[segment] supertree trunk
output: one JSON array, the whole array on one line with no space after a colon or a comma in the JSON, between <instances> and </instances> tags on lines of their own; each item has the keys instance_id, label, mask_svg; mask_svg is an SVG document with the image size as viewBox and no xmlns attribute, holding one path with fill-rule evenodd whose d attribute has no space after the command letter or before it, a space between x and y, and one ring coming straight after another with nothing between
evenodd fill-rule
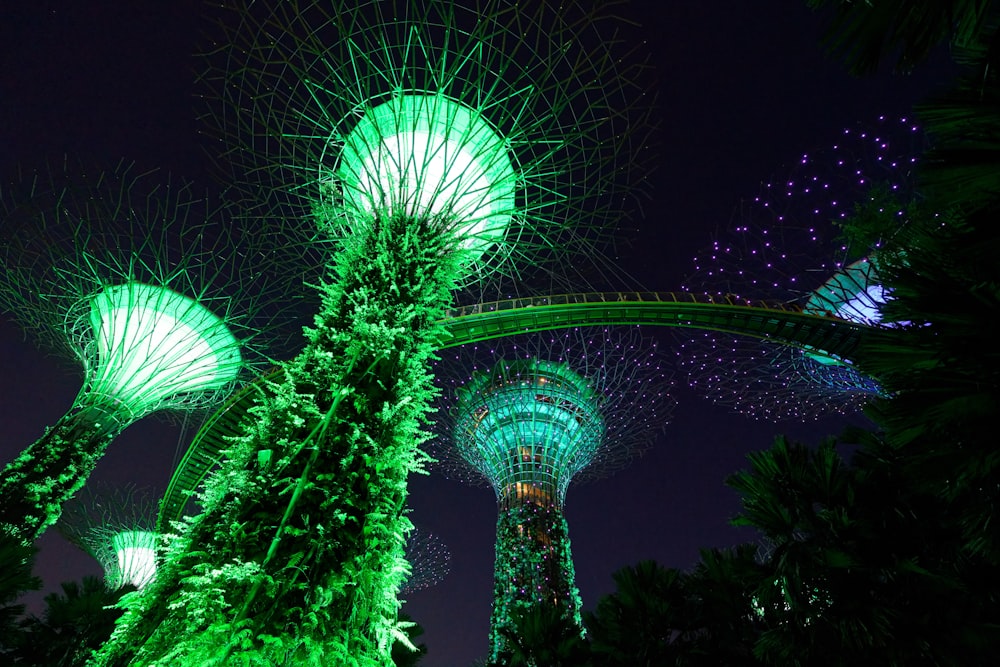
<instances>
[{"instance_id":1,"label":"supertree trunk","mask_svg":"<svg viewBox=\"0 0 1000 667\"><path fill-rule=\"evenodd\" d=\"M583 635L581 609L564 510L567 490L572 480L600 475L647 447L665 420L671 403L665 389L670 384L653 346L638 337L595 330L574 330L543 337L527 335L484 347L481 354L475 345L455 352L452 360L440 363L435 380L444 388L440 411L449 417L436 425L440 438L434 441L444 469L465 478L490 484L498 499L498 515L494 572L494 595L489 638L489 664L505 665L518 655L543 648L527 629L536 617L558 620L563 631Z\"/></svg>"},{"instance_id":2,"label":"supertree trunk","mask_svg":"<svg viewBox=\"0 0 1000 667\"><path fill-rule=\"evenodd\" d=\"M391 664L390 651L396 632L397 593L408 571L403 555L404 538L411 525L403 512L408 474L421 470L425 458L417 446L425 437L420 429L434 393L427 368L441 332L435 322L448 304L457 269L436 230L425 220L401 216L377 219L344 249L325 290L323 306L302 353L288 365L270 403L255 408L255 419L205 491L205 512L188 524L146 595L138 598L99 658L99 664L222 665L237 652L245 664L374 666Z\"/></svg>"},{"instance_id":3,"label":"supertree trunk","mask_svg":"<svg viewBox=\"0 0 1000 667\"><path fill-rule=\"evenodd\" d=\"M567 525L562 508L538 498L520 498L501 505L497 528L494 580L494 604L490 622L489 658L492 663L499 663L512 653L510 636L518 631L514 620L519 613L546 606L556 609L560 615L583 632L581 616L582 601L575 585L575 576Z\"/></svg>"},{"instance_id":4,"label":"supertree trunk","mask_svg":"<svg viewBox=\"0 0 1000 667\"><path fill-rule=\"evenodd\" d=\"M217 58L205 79L219 105L211 114L245 207L265 221L276 218L306 222L302 237L333 235L336 267L305 349L284 371L206 488L203 514L183 525L153 585L132 601L109 645L98 655L100 664L223 664L238 653L242 664L390 665L390 642L406 638L395 624L398 588L408 569L401 548L410 523L402 514L408 473L421 469L419 425L433 395L427 368L441 333L436 326L458 285L473 289L517 280L549 259L566 266L567 253L593 257L611 238L605 223L618 219L635 174L645 168L649 106L631 76L642 71L608 49L619 37L591 30L612 17L574 6L489 0L473 3L390 1L335 3L310 1L225 3Z\"/></svg>"},{"instance_id":5,"label":"supertree trunk","mask_svg":"<svg viewBox=\"0 0 1000 667\"><path fill-rule=\"evenodd\" d=\"M0 481L0 529L28 545L58 518L61 506L80 489L107 448L128 422L123 423L111 412L91 407L76 410L64 415L37 440L4 468Z\"/></svg>"}]
</instances>

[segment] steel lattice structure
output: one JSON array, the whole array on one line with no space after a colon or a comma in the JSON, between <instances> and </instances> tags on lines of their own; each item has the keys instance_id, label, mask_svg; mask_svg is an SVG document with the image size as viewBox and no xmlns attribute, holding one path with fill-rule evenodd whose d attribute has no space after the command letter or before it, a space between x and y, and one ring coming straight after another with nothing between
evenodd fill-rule
<instances>
[{"instance_id":1,"label":"steel lattice structure","mask_svg":"<svg viewBox=\"0 0 1000 667\"><path fill-rule=\"evenodd\" d=\"M280 339L294 331L291 310L298 272L273 272L275 255L265 251L266 229L245 233L235 215L199 196L190 185L174 184L158 173L136 173L125 164L109 172L92 171L65 164L49 172L29 174L2 192L0 251L4 268L0 281L0 309L16 320L35 343L82 367L84 382L69 411L4 469L0 483L0 511L5 529L30 542L57 519L62 503L80 488L110 442L128 425L150 413L202 411L218 403L265 363L267 353L281 353Z\"/></svg>"},{"instance_id":2,"label":"steel lattice structure","mask_svg":"<svg viewBox=\"0 0 1000 667\"><path fill-rule=\"evenodd\" d=\"M503 340L494 345L459 348L441 363L436 377L443 387L442 410L448 416L437 425L438 439L435 452L446 471L473 482L489 484L498 496L498 514L493 609L490 634L490 661L501 661L509 654L510 640L504 635L514 630L515 614L536 605L553 605L580 627L580 598L576 589L564 505L571 481L601 476L632 459L666 423L672 404L666 391L670 382L653 344L640 338L637 332L571 329Z\"/></svg>"},{"instance_id":3,"label":"steel lattice structure","mask_svg":"<svg viewBox=\"0 0 1000 667\"><path fill-rule=\"evenodd\" d=\"M757 197L741 203L730 227L721 232L717 240L695 258L695 269L684 288L729 295L733 299L763 299L795 305L807 313L840 319L866 326L879 326L878 306L888 298L878 279L878 247L889 239L871 239L866 243L848 242L838 224L865 207L894 207L903 225L906 205L914 195L914 166L923 140L919 128L908 118L881 118L874 125L845 128L837 144L815 153L804 154L785 176L763 184ZM679 361L692 386L712 400L755 418L772 420L816 418L825 414L855 412L882 392L877 381L860 373L847 357L816 350L781 347L741 337L704 333L680 344Z\"/></svg>"},{"instance_id":4,"label":"steel lattice structure","mask_svg":"<svg viewBox=\"0 0 1000 667\"><path fill-rule=\"evenodd\" d=\"M156 554L160 541L154 526L158 502L149 491L129 486L120 488L98 485L93 490L88 486L76 497L69 501L56 526L63 536L99 562L105 574L106 587L110 590L117 590L127 585L141 589L154 578L156 570Z\"/></svg>"}]
</instances>

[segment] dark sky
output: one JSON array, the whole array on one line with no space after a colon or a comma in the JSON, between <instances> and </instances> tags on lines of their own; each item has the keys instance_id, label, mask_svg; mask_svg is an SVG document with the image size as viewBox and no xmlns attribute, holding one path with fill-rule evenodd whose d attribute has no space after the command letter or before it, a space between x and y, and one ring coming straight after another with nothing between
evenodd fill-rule
<instances>
[{"instance_id":1,"label":"dark sky","mask_svg":"<svg viewBox=\"0 0 1000 667\"><path fill-rule=\"evenodd\" d=\"M619 13L644 24L629 33L650 42L658 88L661 155L650 198L633 226L638 227L637 244L626 265L651 289L672 290L691 269L691 257L730 216L738 199L754 195L759 183L805 150L829 144L841 127L882 114L904 113L931 89L935 75L924 73L908 78L882 74L859 81L825 58L817 42L822 20L794 0L643 0L624 4ZM0 12L0 179L9 180L19 163L30 166L64 154L112 167L122 157L207 184L192 102L200 3L195 0L94 0L84 3L39 0L33 3L5 3ZM722 484L727 475L744 466L746 452L766 448L777 432L812 441L840 429L842 418L807 424L764 424L739 417L679 389L679 408L655 446L641 461L605 480L570 488L567 509L579 588L587 608L612 589L611 572L645 558L682 569L694 564L699 548L728 546L754 537L727 525L738 508L738 498ZM436 475L412 481L413 519L450 545L453 572L439 586L413 594L405 609L426 628L427 667L465 666L485 654L491 593L496 502L490 489L468 487ZM36 350L5 314L0 317L0 462L11 459L69 407L81 381L75 368ZM164 489L184 441L178 429L150 419L131 428L116 442L92 478L116 483L134 482ZM61 582L99 571L98 565L50 531L42 540L37 570L51 591ZM668 346L673 339L662 332L653 332Z\"/></svg>"}]
</instances>

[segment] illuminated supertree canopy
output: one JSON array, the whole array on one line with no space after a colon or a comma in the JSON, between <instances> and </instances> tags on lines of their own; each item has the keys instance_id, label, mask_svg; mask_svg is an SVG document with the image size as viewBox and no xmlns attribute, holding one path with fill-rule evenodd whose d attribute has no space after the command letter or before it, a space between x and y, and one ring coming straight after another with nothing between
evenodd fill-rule
<instances>
[{"instance_id":1,"label":"illuminated supertree canopy","mask_svg":"<svg viewBox=\"0 0 1000 667\"><path fill-rule=\"evenodd\" d=\"M640 163L634 109L643 96L616 55L614 35L593 29L607 20L574 7L488 2L467 10L449 2L373 2L332 7L319 3L247 3L227 14L217 85L219 130L237 178L262 218L278 214L340 241L321 290L322 304L301 353L283 368L201 494L202 513L181 523L153 583L131 600L113 636L98 655L98 664L224 664L237 654L250 663L371 666L388 664L391 644L405 636L397 623L398 593L407 575L403 543L412 526L404 511L408 474L422 471L427 457L419 450L434 396L429 363L445 332L440 322L456 287L490 279L492 265L511 276L544 260L543 249L563 258L569 245L587 247L585 231L618 219L632 166Z\"/></svg>"},{"instance_id":2,"label":"illuminated supertree canopy","mask_svg":"<svg viewBox=\"0 0 1000 667\"><path fill-rule=\"evenodd\" d=\"M82 367L84 382L69 411L4 469L0 483L0 512L5 530L29 543L58 518L60 508L82 485L109 444L126 426L153 412L191 412L212 407L264 362L264 353L277 351L271 345L291 329L282 327L283 309L293 301L294 282L267 275L274 259L260 248L263 230L241 235L239 223L222 208L214 208L187 185L171 185L166 177L155 173L138 174L124 165L104 174L63 166L46 175L30 174L2 192L0 247L4 268L0 281L0 309L14 318L35 342Z\"/></svg>"},{"instance_id":3,"label":"illuminated supertree canopy","mask_svg":"<svg viewBox=\"0 0 1000 667\"><path fill-rule=\"evenodd\" d=\"M127 487L115 488L98 484L92 492L90 486L85 486L81 493L68 502L55 527L63 536L99 562L105 574L105 582L109 590L117 590L127 585L141 589L154 578L156 570L156 553L159 539L155 529L157 502L148 490Z\"/></svg>"},{"instance_id":4,"label":"illuminated supertree canopy","mask_svg":"<svg viewBox=\"0 0 1000 667\"><path fill-rule=\"evenodd\" d=\"M836 144L819 152L804 154L784 177L763 184L757 197L741 203L730 226L721 232L713 245L695 256L695 269L684 288L749 300L760 299L799 306L804 312L874 326L880 324L879 308L889 296L878 279L878 251L890 239L872 239L866 243L849 242L837 225L865 207L895 207L901 226L905 221L905 203L914 196L914 164L922 142L921 132L911 119L881 117L874 125L845 128ZM855 412L882 391L876 380L861 374L848 359L818 349L781 346L747 338L706 332L680 344L679 361L692 387L714 401L756 418L772 420L814 418L827 414Z\"/></svg>"},{"instance_id":5,"label":"illuminated supertree canopy","mask_svg":"<svg viewBox=\"0 0 1000 667\"><path fill-rule=\"evenodd\" d=\"M570 3L515 3L504 0L478 0L462 3L367 0L336 8L320 3L286 3L244 12L221 39L232 44L218 82L224 99L210 110L237 182L245 184L266 212L275 207L310 213L319 205L330 207L334 235L348 234L377 210L434 216L447 232L460 238L465 278L482 286L486 277L517 276L556 262L552 276L569 284L567 254L573 253L578 261L606 239L606 221L627 214L628 196L649 168L647 115L652 103L638 85L642 67L626 56L608 16L590 14Z\"/></svg>"},{"instance_id":6,"label":"illuminated supertree canopy","mask_svg":"<svg viewBox=\"0 0 1000 667\"><path fill-rule=\"evenodd\" d=\"M582 630L580 615L581 601L576 587L564 507L567 490L572 480L599 477L638 454L666 424L672 403L667 393L670 381L654 345L633 332L573 329L505 340L494 346L468 346L452 353L439 365L438 381L444 388L441 401L446 417L437 426L436 454L443 461L445 469L470 481L490 484L497 496L499 513L494 578L494 602L490 634L490 661L503 661L509 654L516 613L537 605L552 605Z\"/></svg>"}]
</instances>

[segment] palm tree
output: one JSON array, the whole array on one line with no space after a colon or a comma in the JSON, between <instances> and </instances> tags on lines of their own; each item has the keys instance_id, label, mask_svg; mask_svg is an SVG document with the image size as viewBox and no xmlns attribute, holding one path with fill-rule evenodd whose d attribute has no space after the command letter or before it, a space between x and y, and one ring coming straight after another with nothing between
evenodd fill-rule
<instances>
[{"instance_id":1,"label":"palm tree","mask_svg":"<svg viewBox=\"0 0 1000 667\"><path fill-rule=\"evenodd\" d=\"M995 203L987 208L947 209L941 214L926 211L938 200L933 200L913 211L909 223L893 240L893 247L882 253L882 273L893 298L884 308L884 320L897 325L868 339L859 350L857 364L880 380L893 399L876 402L870 414L884 429L884 443L897 451L908 476L928 493L948 501L953 524L962 526L962 537L971 552L1000 565L1000 538L992 529L992 517L999 508L1000 462L996 456L995 416L1000 410L1000 354L994 342L1000 321L1000 237L995 228Z\"/></svg>"},{"instance_id":2,"label":"palm tree","mask_svg":"<svg viewBox=\"0 0 1000 667\"><path fill-rule=\"evenodd\" d=\"M880 0L876 2L853 2L849 0L805 0L811 8L833 10L825 40L833 53L841 58L854 73L865 74L875 72L885 58L895 58L895 69L907 71L926 60L934 50L946 45L953 60L963 68L958 83L953 89L921 105L918 113L934 143L921 167L921 188L941 205L986 206L1000 191L1000 91L997 77L1000 70L1000 51L997 47L1000 5L992 0Z\"/></svg>"},{"instance_id":3,"label":"palm tree","mask_svg":"<svg viewBox=\"0 0 1000 667\"><path fill-rule=\"evenodd\" d=\"M415 667L427 653L427 646L423 644L415 644L416 639L424 633L423 627L416 623L406 614L401 612L398 616L398 626L404 629L409 645L397 639L392 646L391 656L394 667Z\"/></svg>"},{"instance_id":4,"label":"palm tree","mask_svg":"<svg viewBox=\"0 0 1000 667\"><path fill-rule=\"evenodd\" d=\"M760 618L752 612L755 602L754 594L768 575L768 568L759 562L757 546L741 545L731 549L702 550L699 562L683 581L688 613L687 624L692 630L679 637L679 656L677 664L687 667L710 667L714 665L726 665L730 667L751 667L763 664L753 655L761 630Z\"/></svg>"},{"instance_id":5,"label":"palm tree","mask_svg":"<svg viewBox=\"0 0 1000 667\"><path fill-rule=\"evenodd\" d=\"M991 39L995 29L996 6L991 0L880 0L876 2L853 2L849 0L806 0L806 4L813 9L833 8L832 18L825 39L831 51L842 57L852 71L859 74L875 72L886 58L895 57L895 69L907 71L928 58L934 50L944 44L960 48Z\"/></svg>"},{"instance_id":6,"label":"palm tree","mask_svg":"<svg viewBox=\"0 0 1000 667\"><path fill-rule=\"evenodd\" d=\"M765 664L810 666L864 664L905 665L980 664L986 648L997 641L997 596L993 593L998 569L964 548L961 529L952 516L953 506L930 485L910 474L910 454L891 445L879 434L869 433L855 439L861 448L849 464L836 453L832 439L814 449L779 438L771 450L751 455L752 470L739 473L729 482L743 494L744 511L736 523L758 528L773 547L758 576L753 605L762 627L753 651Z\"/></svg>"},{"instance_id":7,"label":"palm tree","mask_svg":"<svg viewBox=\"0 0 1000 667\"><path fill-rule=\"evenodd\" d=\"M24 665L49 665L53 667L75 667L87 664L92 652L103 644L111 635L115 622L122 612L114 606L124 593L135 590L132 585L115 590L109 590L101 577L85 576L81 583L70 581L61 584L62 592L49 594L45 598L46 607L41 617L30 616L23 624L24 642L18 656Z\"/></svg>"},{"instance_id":8,"label":"palm tree","mask_svg":"<svg viewBox=\"0 0 1000 667\"><path fill-rule=\"evenodd\" d=\"M24 611L24 605L16 602L24 593L41 588L41 580L31 575L36 549L33 545L27 545L5 533L0 531L0 656L6 656L20 645L22 637L18 620Z\"/></svg>"},{"instance_id":9,"label":"palm tree","mask_svg":"<svg viewBox=\"0 0 1000 667\"><path fill-rule=\"evenodd\" d=\"M517 609L513 616L513 627L505 626L500 629L511 649L509 654L498 656L497 664L506 667L587 667L589 663L589 647L575 622L564 614L560 607L553 605L536 605Z\"/></svg>"},{"instance_id":10,"label":"palm tree","mask_svg":"<svg viewBox=\"0 0 1000 667\"><path fill-rule=\"evenodd\" d=\"M592 650L598 664L613 667L628 665L639 667L673 664L677 655L676 640L686 629L687 602L683 585L683 575L679 570L660 567L655 561L643 561L632 567L623 568L612 574L617 590L600 600L595 611L585 614L585 624L592 642Z\"/></svg>"}]
</instances>

